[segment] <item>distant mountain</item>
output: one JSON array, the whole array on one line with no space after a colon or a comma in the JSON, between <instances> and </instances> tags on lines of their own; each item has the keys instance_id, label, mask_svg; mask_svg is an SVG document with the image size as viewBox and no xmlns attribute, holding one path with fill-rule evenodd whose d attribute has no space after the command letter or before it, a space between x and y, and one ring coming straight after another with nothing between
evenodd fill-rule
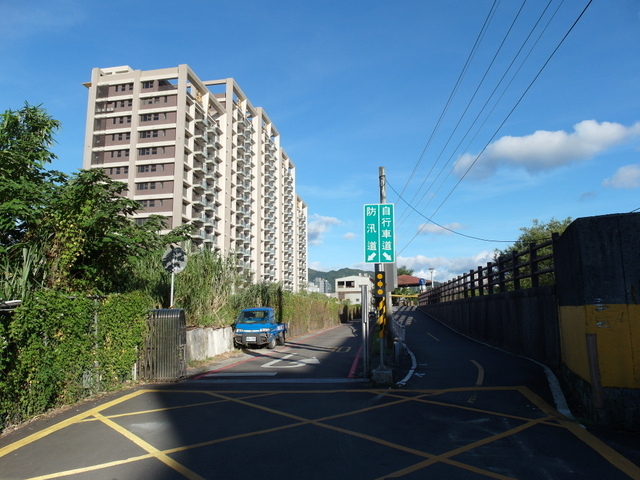
<instances>
[{"instance_id":1,"label":"distant mountain","mask_svg":"<svg viewBox=\"0 0 640 480\"><path fill-rule=\"evenodd\" d=\"M308 269L308 276L309 282L313 282L317 278L321 278L327 280L331 286L331 291L333 292L335 288L335 280L338 278L363 274L373 277L373 270L369 271L362 270L349 268L341 268L343 269L328 271L330 272L324 272L312 269Z\"/></svg>"}]
</instances>

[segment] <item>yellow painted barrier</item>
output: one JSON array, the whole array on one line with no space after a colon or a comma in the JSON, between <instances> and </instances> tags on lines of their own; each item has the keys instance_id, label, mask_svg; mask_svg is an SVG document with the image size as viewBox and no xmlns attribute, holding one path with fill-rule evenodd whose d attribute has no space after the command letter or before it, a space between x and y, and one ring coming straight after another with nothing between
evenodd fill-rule
<instances>
[{"instance_id":1,"label":"yellow painted barrier","mask_svg":"<svg viewBox=\"0 0 640 480\"><path fill-rule=\"evenodd\" d=\"M596 372L602 388L640 388L640 305L598 304L599 305L559 306L559 321L563 363L573 372L593 385ZM596 339L589 347L589 336Z\"/></svg>"}]
</instances>

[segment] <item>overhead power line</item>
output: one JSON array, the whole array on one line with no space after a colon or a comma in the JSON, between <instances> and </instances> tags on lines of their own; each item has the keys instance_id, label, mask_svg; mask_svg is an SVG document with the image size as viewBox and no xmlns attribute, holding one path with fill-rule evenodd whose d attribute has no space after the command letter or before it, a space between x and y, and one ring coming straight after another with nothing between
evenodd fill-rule
<instances>
[{"instance_id":1,"label":"overhead power line","mask_svg":"<svg viewBox=\"0 0 640 480\"><path fill-rule=\"evenodd\" d=\"M444 172L445 168L449 165L465 140L479 120L485 110L510 71L539 24L551 3L552 0L549 0L546 6L531 29L507 68L496 85L480 110L476 115L463 137L462 137L436 177L420 198L418 202L422 202L430 191L434 188L437 181ZM497 106L533 50L551 21L564 1L562 0L556 11L552 15L543 31L535 42L508 84L499 97L470 141L469 144L475 139L493 111ZM446 147L452 139L455 132L458 128L463 118L466 114L481 85L479 83L473 96L469 102L462 115L448 139L446 144L437 158L435 163L438 163L443 154ZM451 174L453 170L450 170L425 206L424 211L431 203L431 202L437 195ZM492 62L494 62L499 52L498 50L494 55ZM421 185L422 188L429 175L427 176ZM482 83L488 72L488 68L481 82ZM507 36L505 36L502 43L506 42Z\"/></svg>"},{"instance_id":2,"label":"overhead power line","mask_svg":"<svg viewBox=\"0 0 640 480\"><path fill-rule=\"evenodd\" d=\"M483 238L465 234L454 230L440 224L436 222L432 219L426 216L417 210L404 199L393 187L387 180L386 185L388 187L397 195L399 199L418 214L429 222L441 228L454 234L462 236L468 238L480 241L497 243L515 243L515 240L507 240L485 239ZM398 254L402 253L408 246L420 233L423 229L420 229L411 240Z\"/></svg>"},{"instance_id":3,"label":"overhead power line","mask_svg":"<svg viewBox=\"0 0 640 480\"><path fill-rule=\"evenodd\" d=\"M480 152L468 167L455 185L451 189L447 195L429 218L420 212L408 202L400 195L397 196L415 212L432 223L444 229L463 236L479 240L510 243L512 241L488 240L470 236L453 231L434 222L432 218L448 200L494 139L534 84L540 76L546 67L566 40L569 35L583 16L591 4L593 0L589 0L586 5L546 60L510 110L495 131L488 140ZM403 251L412 243L426 225L425 223L399 253Z\"/></svg>"},{"instance_id":4,"label":"overhead power line","mask_svg":"<svg viewBox=\"0 0 640 480\"><path fill-rule=\"evenodd\" d=\"M428 139L413 169L402 190L402 195L410 183L423 159L424 156L435 136L457 92L468 69L481 41L484 36L492 18L495 13L498 4L498 0L494 0L493 4L484 21L484 23L477 37L471 50L468 55L464 65L448 98L440 114L435 126ZM428 177L435 166L435 163L427 176ZM418 193L416 192L412 201Z\"/></svg>"},{"instance_id":5,"label":"overhead power line","mask_svg":"<svg viewBox=\"0 0 640 480\"><path fill-rule=\"evenodd\" d=\"M488 147L518 106L554 56L582 17L591 4L593 0L589 0L587 4L549 56L517 101L508 113L477 156L464 173L435 211L433 215L437 212L448 199L476 163L480 157Z\"/></svg>"}]
</instances>

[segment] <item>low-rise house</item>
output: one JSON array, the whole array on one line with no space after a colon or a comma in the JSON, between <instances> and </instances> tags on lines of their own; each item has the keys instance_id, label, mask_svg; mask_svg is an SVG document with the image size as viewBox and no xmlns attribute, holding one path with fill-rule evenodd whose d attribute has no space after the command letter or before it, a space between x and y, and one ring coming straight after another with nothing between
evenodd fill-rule
<instances>
[{"instance_id":1,"label":"low-rise house","mask_svg":"<svg viewBox=\"0 0 640 480\"><path fill-rule=\"evenodd\" d=\"M372 285L372 277L365 274L359 274L361 275L356 275L339 278L335 280L335 296L341 301L348 301L352 304L362 304L361 291L361 286L366 285L371 293Z\"/></svg>"}]
</instances>

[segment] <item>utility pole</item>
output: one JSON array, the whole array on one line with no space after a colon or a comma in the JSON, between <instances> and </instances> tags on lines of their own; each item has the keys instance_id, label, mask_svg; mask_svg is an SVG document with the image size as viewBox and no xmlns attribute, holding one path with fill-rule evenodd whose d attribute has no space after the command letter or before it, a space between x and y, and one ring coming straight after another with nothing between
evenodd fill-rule
<instances>
[{"instance_id":1,"label":"utility pole","mask_svg":"<svg viewBox=\"0 0 640 480\"><path fill-rule=\"evenodd\" d=\"M382 302L382 311L380 316L383 323L382 328L383 334L380 339L381 359L380 369L386 369L383 362L384 352L386 351L387 341L392 334L395 339L395 332L393 323L392 292L397 286L397 267L395 261L395 252L392 263L381 263L377 265L380 271L384 272L385 284L385 293ZM386 187L386 175L384 166L379 168L380 204L387 204Z\"/></svg>"},{"instance_id":2,"label":"utility pole","mask_svg":"<svg viewBox=\"0 0 640 480\"><path fill-rule=\"evenodd\" d=\"M386 182L385 167L379 167L379 176L380 198L380 203L382 204L386 203Z\"/></svg>"},{"instance_id":3,"label":"utility pole","mask_svg":"<svg viewBox=\"0 0 640 480\"><path fill-rule=\"evenodd\" d=\"M385 369L384 358L386 343L387 313L386 302L387 293L385 290L385 296L379 299L378 312L378 321L380 329L379 339L380 359L380 369ZM380 190L379 200L380 204L386 204L386 180L385 167L381 166L379 169L379 192ZM376 265L376 272L384 272L384 264L380 263Z\"/></svg>"},{"instance_id":4,"label":"utility pole","mask_svg":"<svg viewBox=\"0 0 640 480\"><path fill-rule=\"evenodd\" d=\"M379 167L379 182L380 204L365 205L364 213L365 219L365 261L375 264L374 286L373 290L378 317L376 324L379 328L380 366L371 372L371 378L374 383L386 385L392 383L392 371L385 366L385 358L388 328L391 324L391 291L396 288L397 282L395 278L394 209L393 204L386 204L386 177L384 167Z\"/></svg>"}]
</instances>

